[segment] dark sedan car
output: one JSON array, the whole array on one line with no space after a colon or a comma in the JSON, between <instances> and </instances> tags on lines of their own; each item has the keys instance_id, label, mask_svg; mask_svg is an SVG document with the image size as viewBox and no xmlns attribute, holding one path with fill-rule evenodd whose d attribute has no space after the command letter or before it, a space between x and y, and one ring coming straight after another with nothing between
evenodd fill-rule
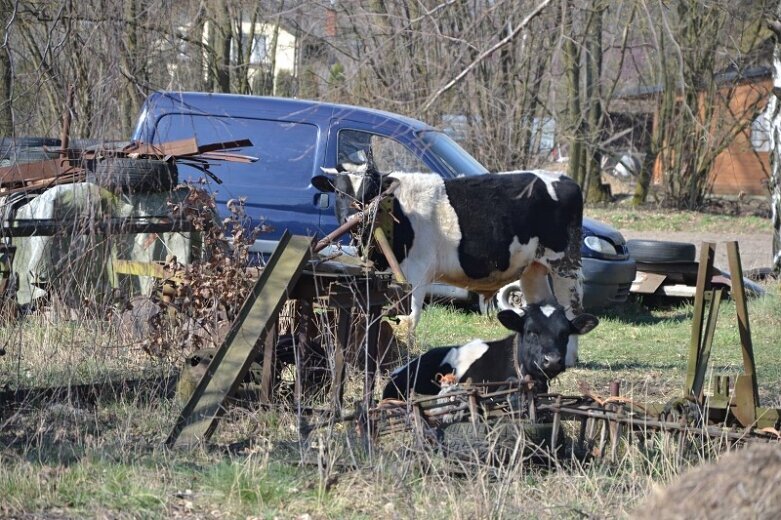
<instances>
[{"instance_id":1,"label":"dark sedan car","mask_svg":"<svg viewBox=\"0 0 781 520\"><path fill-rule=\"evenodd\" d=\"M583 223L583 237L581 248L584 281L583 286L584 291L583 304L585 309L594 310L625 302L628 297L632 283L635 277L636 263L630 256L623 236L615 229L608 225L584 216ZM491 302L480 302L481 311L488 311L492 306L500 310L522 306L524 301L519 281L502 287ZM463 298L467 296L463 294L452 296Z\"/></svg>"}]
</instances>

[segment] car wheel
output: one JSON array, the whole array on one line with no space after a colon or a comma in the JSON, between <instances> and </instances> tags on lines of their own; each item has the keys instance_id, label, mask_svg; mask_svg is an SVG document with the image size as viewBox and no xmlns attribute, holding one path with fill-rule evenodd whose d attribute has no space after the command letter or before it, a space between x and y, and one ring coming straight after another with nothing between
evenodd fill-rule
<instances>
[{"instance_id":1,"label":"car wheel","mask_svg":"<svg viewBox=\"0 0 781 520\"><path fill-rule=\"evenodd\" d=\"M526 302L519 282L513 282L502 287L497 293L495 297L497 310L517 310L522 308Z\"/></svg>"},{"instance_id":2,"label":"car wheel","mask_svg":"<svg viewBox=\"0 0 781 520\"><path fill-rule=\"evenodd\" d=\"M94 172L88 172L87 180L115 192L136 193L148 193L170 191L178 182L178 171L175 163L152 159L112 158L97 163Z\"/></svg>"},{"instance_id":3,"label":"car wheel","mask_svg":"<svg viewBox=\"0 0 781 520\"><path fill-rule=\"evenodd\" d=\"M696 249L695 245L690 243L649 240L641 240L628 240L626 244L630 254L637 262L646 263L683 263L695 261Z\"/></svg>"}]
</instances>

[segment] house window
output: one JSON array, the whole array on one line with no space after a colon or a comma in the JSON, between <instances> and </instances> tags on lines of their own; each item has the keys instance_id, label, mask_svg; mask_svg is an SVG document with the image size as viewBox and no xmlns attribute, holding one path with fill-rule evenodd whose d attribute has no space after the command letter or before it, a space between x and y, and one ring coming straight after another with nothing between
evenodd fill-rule
<instances>
[{"instance_id":1,"label":"house window","mask_svg":"<svg viewBox=\"0 0 781 520\"><path fill-rule=\"evenodd\" d=\"M241 44L242 48L246 49L246 45L251 44L251 50L249 60L249 65L261 65L268 59L268 49L266 36L254 34L250 43L248 33L242 33L240 42L235 39L231 40L230 57L231 63L237 63L244 58L245 50L239 56L239 44Z\"/></svg>"},{"instance_id":2,"label":"house window","mask_svg":"<svg viewBox=\"0 0 781 520\"><path fill-rule=\"evenodd\" d=\"M266 60L267 56L267 43L266 36L262 35L254 35L252 44L252 48L250 60L250 64L261 64Z\"/></svg>"},{"instance_id":3,"label":"house window","mask_svg":"<svg viewBox=\"0 0 781 520\"><path fill-rule=\"evenodd\" d=\"M752 121L751 128L751 140L752 148L756 151L769 152L770 148L769 138L770 124L766 114L762 112Z\"/></svg>"}]
</instances>

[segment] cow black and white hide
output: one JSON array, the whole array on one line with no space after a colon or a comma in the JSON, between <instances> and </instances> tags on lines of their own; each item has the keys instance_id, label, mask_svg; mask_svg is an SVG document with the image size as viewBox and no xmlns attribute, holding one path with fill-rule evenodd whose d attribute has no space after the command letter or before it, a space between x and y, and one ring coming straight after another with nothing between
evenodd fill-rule
<instances>
[{"instance_id":1,"label":"cow black and white hide","mask_svg":"<svg viewBox=\"0 0 781 520\"><path fill-rule=\"evenodd\" d=\"M583 335L598 325L598 319L591 314L583 313L570 320L561 306L556 304L526 305L521 311L505 310L497 314L500 323L515 333L503 339L488 342L475 340L460 346L441 347L432 349L392 372L383 393L383 399L407 399L412 389L416 394L433 395L440 393L437 377L449 374L454 374L456 384L470 380L474 383L485 382L520 381L530 378L538 390L547 389L547 383L565 370L565 358L569 335Z\"/></svg>"},{"instance_id":2,"label":"cow black and white hide","mask_svg":"<svg viewBox=\"0 0 781 520\"><path fill-rule=\"evenodd\" d=\"M475 291L489 297L506 284L520 279L526 301L530 303L557 302L573 316L582 311L581 236L583 205L581 189L573 180L557 172L523 171L444 179L437 174L417 173L400 173L380 174L370 160L365 164L347 171L330 171L313 179L313 185L324 191L337 191L336 210L338 218L343 221L355 210L356 202L368 202L390 186L396 185L392 192L393 251L405 276L412 287L410 326L417 326L428 284L441 282ZM567 366L573 365L577 354L577 342L572 340L567 358ZM379 266L388 265L378 252L371 258Z\"/></svg>"}]
</instances>

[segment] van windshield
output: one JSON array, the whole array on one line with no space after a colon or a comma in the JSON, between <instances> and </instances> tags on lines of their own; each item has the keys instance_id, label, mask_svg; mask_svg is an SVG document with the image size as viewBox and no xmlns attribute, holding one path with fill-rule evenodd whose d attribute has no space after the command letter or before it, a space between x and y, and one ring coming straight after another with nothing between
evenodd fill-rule
<instances>
[{"instance_id":1,"label":"van windshield","mask_svg":"<svg viewBox=\"0 0 781 520\"><path fill-rule=\"evenodd\" d=\"M462 176L470 176L488 173L488 170L448 136L440 131L426 130L417 133L417 138L421 140L424 146L430 150L450 172L453 177Z\"/></svg>"}]
</instances>

